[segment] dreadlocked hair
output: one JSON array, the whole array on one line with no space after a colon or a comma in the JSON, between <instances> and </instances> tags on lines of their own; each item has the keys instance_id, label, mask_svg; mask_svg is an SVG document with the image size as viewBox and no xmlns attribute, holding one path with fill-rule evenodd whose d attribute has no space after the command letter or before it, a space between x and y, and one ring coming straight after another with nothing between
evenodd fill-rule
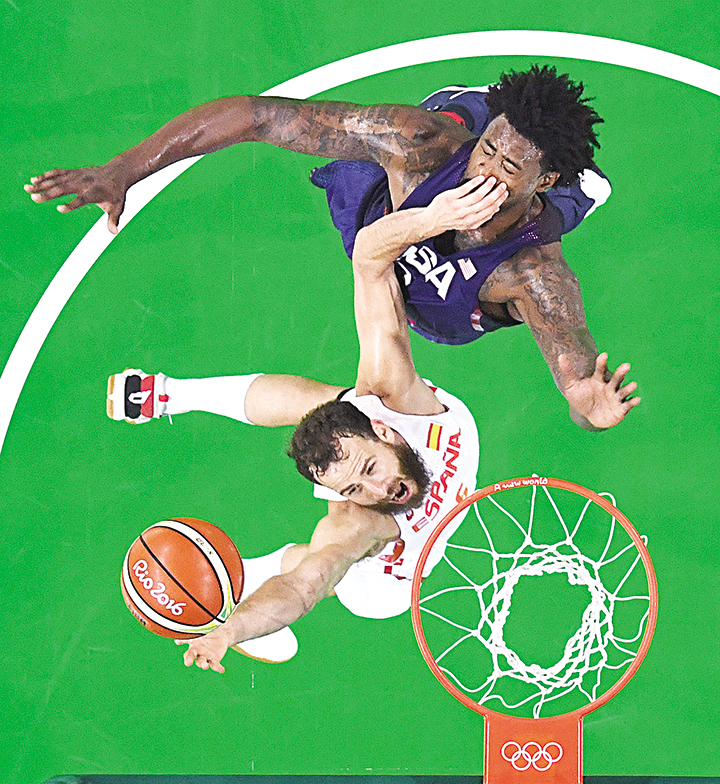
<instances>
[{"instance_id":1,"label":"dreadlocked hair","mask_svg":"<svg viewBox=\"0 0 720 784\"><path fill-rule=\"evenodd\" d=\"M503 74L499 82L488 89L487 105L492 119L503 114L517 132L535 145L542 153L541 165L544 172L556 172L560 174L558 184L567 186L575 182L579 174L593 163L594 148L600 147L593 125L604 121L587 103L591 98L581 98L584 87L582 82L575 84L566 74L558 75L554 67L534 65L529 71Z\"/></svg>"},{"instance_id":2,"label":"dreadlocked hair","mask_svg":"<svg viewBox=\"0 0 720 784\"><path fill-rule=\"evenodd\" d=\"M372 427L370 418L348 402L333 400L314 409L303 418L294 432L287 451L288 455L295 460L298 470L303 476L313 482L326 471L330 464L344 458L340 439L346 437L359 436L379 441Z\"/></svg>"}]
</instances>

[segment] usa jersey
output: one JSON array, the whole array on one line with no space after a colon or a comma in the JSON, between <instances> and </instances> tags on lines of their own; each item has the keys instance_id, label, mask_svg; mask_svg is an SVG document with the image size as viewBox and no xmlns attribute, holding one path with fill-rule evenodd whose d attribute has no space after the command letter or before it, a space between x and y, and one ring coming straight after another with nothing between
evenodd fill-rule
<instances>
[{"instance_id":1,"label":"usa jersey","mask_svg":"<svg viewBox=\"0 0 720 784\"><path fill-rule=\"evenodd\" d=\"M543 198L543 209L537 217L501 240L458 252L442 252L439 246L443 237L437 237L412 245L404 251L395 263L395 271L403 294L408 320L415 331L436 342L450 344L467 343L500 326L510 326L519 322L502 323L488 320L478 307L478 292L490 274L503 262L523 248L544 245L559 241L562 233L562 217L558 209ZM418 186L399 209L427 206L437 194L456 187L463 178L477 140L472 139L461 147L443 167Z\"/></svg>"}]
</instances>

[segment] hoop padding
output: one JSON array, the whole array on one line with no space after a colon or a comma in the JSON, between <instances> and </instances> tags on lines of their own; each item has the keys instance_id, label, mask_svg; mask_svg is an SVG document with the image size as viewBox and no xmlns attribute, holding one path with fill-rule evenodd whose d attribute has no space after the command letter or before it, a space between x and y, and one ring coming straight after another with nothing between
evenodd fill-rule
<instances>
[{"instance_id":1,"label":"hoop padding","mask_svg":"<svg viewBox=\"0 0 720 784\"><path fill-rule=\"evenodd\" d=\"M412 589L412 620L415 633L422 655L433 673L447 691L472 710L487 717L501 717L511 722L550 722L560 717L524 719L512 717L495 711L473 699L450 680L436 660L428 645L422 625L420 591L426 563L432 549L444 531L457 515L480 500L497 493L519 487L531 488L534 509L535 493L540 489L554 488L568 491L589 499L573 532L569 533L555 505L551 495L546 493L567 532L567 539L558 545L573 545L572 538L579 528L586 510L592 501L609 514L613 521L617 521L627 533L638 552L632 565L616 590L617 594L638 560L642 559L647 579L647 596L628 598L648 600L648 609L640 623L637 635L632 639L617 638L620 643L634 642L639 638L644 622L644 632L637 652L615 645L630 657L620 665L614 666L608 665L598 667L596 688L589 694L581 688L589 703L562 715L565 726L579 725L583 716L599 707L614 697L629 681L637 671L649 648L656 624L658 603L657 584L653 565L644 540L625 516L606 498L577 484L554 478L533 476L514 479L488 486L475 492L455 507L437 526L424 546L414 573ZM600 673L605 666L609 669L618 669L631 662L619 680L600 696L595 693L600 684ZM563 566L563 554L558 556L561 566L556 564L545 571L566 571L569 581L573 582L578 577L569 572L569 567ZM473 636L478 636L478 632L459 626L469 633L463 639ZM516 572L521 570L517 563L528 556L524 555L515 559ZM497 613L506 617L510 602L507 598L507 607ZM629 543L620 553L633 549ZM613 607L616 595L611 595ZM504 511L500 505L491 499L494 504ZM479 515L480 524L485 527ZM557 556L557 546L553 551ZM489 533L484 530L491 542ZM605 550L601 559L607 555ZM499 623L505 623L502 617ZM567 645L575 644L572 640ZM550 546L542 545L550 550ZM606 560L614 560L615 556ZM543 695L541 707L545 699ZM497 589L497 582L493 587Z\"/></svg>"}]
</instances>

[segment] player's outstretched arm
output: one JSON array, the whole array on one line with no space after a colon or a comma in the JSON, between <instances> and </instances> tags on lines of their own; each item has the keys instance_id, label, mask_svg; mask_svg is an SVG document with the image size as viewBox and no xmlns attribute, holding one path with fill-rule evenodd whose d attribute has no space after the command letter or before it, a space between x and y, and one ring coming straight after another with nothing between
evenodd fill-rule
<instances>
[{"instance_id":1,"label":"player's outstretched arm","mask_svg":"<svg viewBox=\"0 0 720 784\"><path fill-rule=\"evenodd\" d=\"M393 267L395 259L410 245L451 229L466 230L478 228L495 214L507 196L505 184L497 185L495 178L484 179L481 175L453 190L439 194L428 207L404 210L390 214L362 229L357 235L353 256L353 267L355 282L355 314L360 347L360 359L356 387L359 394L374 394L381 398L387 407L403 413L416 414L438 413L438 401L416 372L412 359L404 305Z\"/></svg>"},{"instance_id":2,"label":"player's outstretched arm","mask_svg":"<svg viewBox=\"0 0 720 784\"><path fill-rule=\"evenodd\" d=\"M393 518L347 501L343 502L329 502L329 514L319 522L303 558L292 570L270 579L239 605L223 625L202 637L192 640L177 640L177 645L189 644L183 655L185 665L190 667L194 663L202 669L224 672L221 661L230 646L274 632L292 623L312 610L320 600L330 595L352 564L373 552L375 547L398 535L399 531Z\"/></svg>"},{"instance_id":3,"label":"player's outstretched arm","mask_svg":"<svg viewBox=\"0 0 720 784\"><path fill-rule=\"evenodd\" d=\"M127 191L131 186L153 173L179 160L216 151L239 142L252 141L266 142L282 148L324 157L371 161L381 164L390 172L410 178L419 174L424 178L471 136L469 132L446 117L415 107L399 105L362 106L348 103L248 96L239 96L219 99L194 108L176 117L147 139L103 165L71 170L55 169L32 179L25 189L37 203L72 195L76 198L57 207L60 212L69 212L93 202L108 213L108 229L116 234Z\"/></svg>"},{"instance_id":4,"label":"player's outstretched arm","mask_svg":"<svg viewBox=\"0 0 720 784\"><path fill-rule=\"evenodd\" d=\"M596 345L588 329L578 281L563 258L559 242L548 246L526 249L499 266L482 287L479 299L506 303L530 328L560 390L570 404L570 415L575 423L589 431L601 431L618 424L641 399L631 397L637 384L622 385L630 365L624 364L613 374L608 371L606 354L599 357Z\"/></svg>"}]
</instances>

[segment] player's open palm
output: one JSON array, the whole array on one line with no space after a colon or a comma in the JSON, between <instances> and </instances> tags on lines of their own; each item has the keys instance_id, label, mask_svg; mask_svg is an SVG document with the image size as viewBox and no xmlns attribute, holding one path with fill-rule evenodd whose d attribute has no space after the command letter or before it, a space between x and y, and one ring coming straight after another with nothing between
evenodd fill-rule
<instances>
[{"instance_id":1,"label":"player's open palm","mask_svg":"<svg viewBox=\"0 0 720 784\"><path fill-rule=\"evenodd\" d=\"M188 648L183 655L184 664L189 667L194 663L203 670L211 669L220 673L224 673L225 669L220 662L230 646L222 626L201 637L190 640L175 640L178 645L188 644Z\"/></svg>"},{"instance_id":2,"label":"player's open palm","mask_svg":"<svg viewBox=\"0 0 720 784\"><path fill-rule=\"evenodd\" d=\"M624 384L625 378L630 369L630 364L622 363L611 376L607 369L608 354L602 353L597 358L593 376L580 378L574 370L570 358L564 354L559 356L561 390L573 409L583 417L596 429L606 429L614 426L621 422L632 408L638 405L642 399L632 396L637 387L635 382Z\"/></svg>"},{"instance_id":3,"label":"player's open palm","mask_svg":"<svg viewBox=\"0 0 720 784\"><path fill-rule=\"evenodd\" d=\"M507 197L507 189L504 183L498 183L494 177L486 178L480 174L454 189L438 194L427 208L428 216L433 225L433 233L441 233L448 230L457 230L462 231L475 230L488 221L495 215Z\"/></svg>"},{"instance_id":4,"label":"player's open palm","mask_svg":"<svg viewBox=\"0 0 720 784\"><path fill-rule=\"evenodd\" d=\"M23 186L34 201L40 203L75 194L75 198L68 203L59 205L57 208L60 213L68 213L88 204L97 204L108 216L108 229L115 235L118 231L118 222L124 208L126 193L129 186L121 170L116 166L111 166L112 162L104 166L67 170L56 169L31 179L31 184Z\"/></svg>"}]
</instances>

